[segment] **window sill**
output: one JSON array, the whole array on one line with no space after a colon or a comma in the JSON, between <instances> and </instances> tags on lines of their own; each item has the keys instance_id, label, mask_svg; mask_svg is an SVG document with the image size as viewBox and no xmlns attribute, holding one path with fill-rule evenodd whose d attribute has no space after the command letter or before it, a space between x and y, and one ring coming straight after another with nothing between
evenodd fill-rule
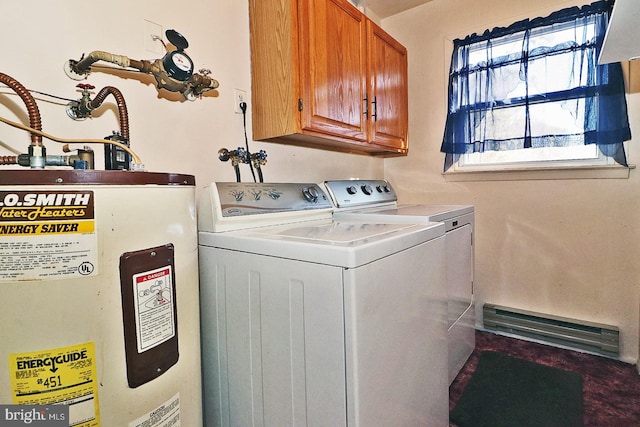
<instances>
[{"instance_id":1,"label":"window sill","mask_svg":"<svg viewBox=\"0 0 640 427\"><path fill-rule=\"evenodd\" d=\"M631 169L635 169L635 165L630 165L627 167L616 165L611 166L588 166L568 167L526 168L510 168L487 170L472 170L448 172L442 173L447 182L497 181L536 180L555 180L578 179L629 179Z\"/></svg>"}]
</instances>

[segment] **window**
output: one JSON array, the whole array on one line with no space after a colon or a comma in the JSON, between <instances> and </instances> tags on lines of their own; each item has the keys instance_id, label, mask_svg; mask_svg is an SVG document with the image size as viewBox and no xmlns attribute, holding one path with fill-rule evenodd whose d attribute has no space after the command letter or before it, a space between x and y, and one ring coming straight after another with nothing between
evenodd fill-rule
<instances>
[{"instance_id":1,"label":"window","mask_svg":"<svg viewBox=\"0 0 640 427\"><path fill-rule=\"evenodd\" d=\"M564 9L544 18L520 21L506 28L499 28L455 40L449 78L449 108L441 151L445 152L445 171L454 165L459 169L484 167L497 168L520 166L535 166L614 164L627 165L623 142L631 138L627 113L621 64L596 65L607 26L611 2L601 1L587 6Z\"/></svg>"}]
</instances>

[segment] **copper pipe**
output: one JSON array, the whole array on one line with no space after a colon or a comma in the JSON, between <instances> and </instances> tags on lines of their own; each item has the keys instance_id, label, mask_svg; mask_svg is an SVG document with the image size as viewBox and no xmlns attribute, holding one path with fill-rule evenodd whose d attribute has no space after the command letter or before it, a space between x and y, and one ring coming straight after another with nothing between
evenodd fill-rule
<instances>
[{"instance_id":1,"label":"copper pipe","mask_svg":"<svg viewBox=\"0 0 640 427\"><path fill-rule=\"evenodd\" d=\"M122 137L129 141L129 129L128 114L125 100L121 92L117 88L110 86L106 86L98 92L94 99L89 103L92 110L99 107L104 101L109 94L113 95L116 100L118 109L120 128Z\"/></svg>"},{"instance_id":2,"label":"copper pipe","mask_svg":"<svg viewBox=\"0 0 640 427\"><path fill-rule=\"evenodd\" d=\"M27 109L30 123L30 127L40 131L42 130L41 118L39 110L35 100L26 88L16 80L6 74L0 73L0 81L8 86L15 91L18 96L23 100ZM31 136L31 145L36 146L43 146L42 141L42 136L32 133Z\"/></svg>"}]
</instances>

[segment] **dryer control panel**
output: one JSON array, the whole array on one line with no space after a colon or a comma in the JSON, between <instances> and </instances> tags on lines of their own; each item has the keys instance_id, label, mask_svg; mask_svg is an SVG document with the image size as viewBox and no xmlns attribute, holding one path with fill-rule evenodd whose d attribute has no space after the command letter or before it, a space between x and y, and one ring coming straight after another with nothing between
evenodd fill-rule
<instances>
[{"instance_id":1,"label":"dryer control panel","mask_svg":"<svg viewBox=\"0 0 640 427\"><path fill-rule=\"evenodd\" d=\"M333 180L331 181L325 181L325 185L335 207L340 208L345 208L360 207L372 205L393 204L398 200L395 192L390 183L385 180Z\"/></svg>"}]
</instances>

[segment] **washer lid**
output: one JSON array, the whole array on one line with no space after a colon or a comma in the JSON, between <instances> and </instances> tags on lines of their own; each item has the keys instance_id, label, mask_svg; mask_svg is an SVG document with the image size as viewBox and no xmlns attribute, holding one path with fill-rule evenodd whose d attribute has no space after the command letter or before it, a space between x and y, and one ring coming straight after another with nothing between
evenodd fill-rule
<instances>
[{"instance_id":1,"label":"washer lid","mask_svg":"<svg viewBox=\"0 0 640 427\"><path fill-rule=\"evenodd\" d=\"M466 214L474 212L474 205L400 205L395 207L383 207L341 211L339 210L334 211L334 218L339 219L347 219L356 217L360 220L364 221L415 222L438 222L443 221Z\"/></svg>"},{"instance_id":2,"label":"washer lid","mask_svg":"<svg viewBox=\"0 0 640 427\"><path fill-rule=\"evenodd\" d=\"M276 257L342 267L351 268L366 264L444 235L445 229L442 223L409 224L397 223L382 223L343 220L343 221L322 220L272 227L267 227L218 233L200 232L200 245Z\"/></svg>"}]
</instances>

